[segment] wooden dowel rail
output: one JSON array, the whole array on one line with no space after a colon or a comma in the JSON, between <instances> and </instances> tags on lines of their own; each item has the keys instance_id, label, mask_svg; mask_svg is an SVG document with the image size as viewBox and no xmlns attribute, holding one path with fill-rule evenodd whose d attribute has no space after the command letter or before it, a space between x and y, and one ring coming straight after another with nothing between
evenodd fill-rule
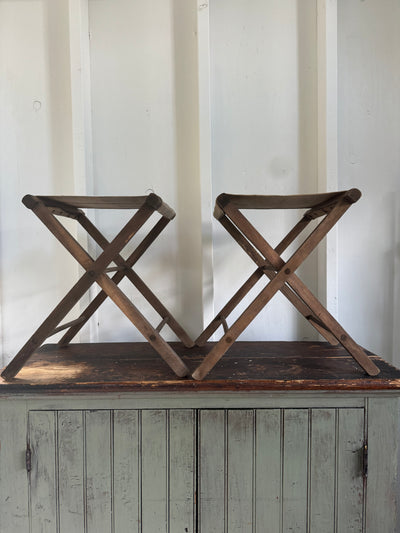
<instances>
[{"instance_id":1,"label":"wooden dowel rail","mask_svg":"<svg viewBox=\"0 0 400 533\"><path fill-rule=\"evenodd\" d=\"M78 317L80 318L75 319L57 327L49 334L47 338L48 338L58 333L75 325L83 323L85 321L85 317L83 316Z\"/></svg>"},{"instance_id":2,"label":"wooden dowel rail","mask_svg":"<svg viewBox=\"0 0 400 533\"><path fill-rule=\"evenodd\" d=\"M168 325L169 317L164 317L160 323L159 323L155 329L156 329L156 331L160 333L163 328L167 323Z\"/></svg>"}]
</instances>

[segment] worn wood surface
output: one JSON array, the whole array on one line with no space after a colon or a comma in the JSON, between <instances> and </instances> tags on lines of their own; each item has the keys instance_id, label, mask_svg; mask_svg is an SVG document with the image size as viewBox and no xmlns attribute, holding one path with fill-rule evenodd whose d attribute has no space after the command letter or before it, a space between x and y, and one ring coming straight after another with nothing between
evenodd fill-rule
<instances>
[{"instance_id":1,"label":"worn wood surface","mask_svg":"<svg viewBox=\"0 0 400 533\"><path fill-rule=\"evenodd\" d=\"M366 375L344 348L320 342L236 342L225 357L218 363L207 378L201 382L186 378L177 378L173 372L159 357L148 343L119 343L73 344L63 347L53 344L45 345L35 352L17 376L10 381L0 380L0 395L16 392L84 392L157 390L174 391L297 390L400 390L400 371L377 356L367 352L380 370L380 375L372 377ZM186 348L180 343L171 343L171 347L185 362L189 368L195 368L209 351L213 343L191 349Z\"/></svg>"},{"instance_id":2,"label":"worn wood surface","mask_svg":"<svg viewBox=\"0 0 400 533\"><path fill-rule=\"evenodd\" d=\"M83 212L76 213L82 225L104 250L95 261L88 253L55 217L51 209L52 204L70 209L75 207L86 198L86 207L103 206L99 198L79 197L64 197L63 201L58 197L37 197L28 195L23 198L23 203L34 212L50 231L71 254L86 272L55 308L2 372L2 378L13 379L38 347L50 336L66 327L85 322L88 318L83 317L59 327L60 322L95 281L136 327L179 377L189 374L189 370L177 355L118 286L119 278L116 283L104 273L110 263L115 260L118 266L129 267L119 254L126 245L153 213L156 208L165 219L173 218L174 213L157 195L149 194L137 211L110 243L85 216ZM189 337L150 290L133 271L125 273L161 315L170 319L172 329L176 326L179 338L189 347L193 344ZM92 314L103 301L100 299L88 308ZM157 234L154 227L151 233L153 239ZM67 333L62 340L63 345L69 337ZM152 241L141 241L146 244ZM113 198L114 203L120 201ZM78 330L72 330L74 334Z\"/></svg>"},{"instance_id":3,"label":"worn wood surface","mask_svg":"<svg viewBox=\"0 0 400 533\"><path fill-rule=\"evenodd\" d=\"M288 409L284 411L281 430L283 433L282 451L283 457L281 458L282 472L282 530L300 533L307 530L307 519L309 498L308 493L309 441L309 411L306 409ZM331 500L330 505L334 504Z\"/></svg>"},{"instance_id":4,"label":"worn wood surface","mask_svg":"<svg viewBox=\"0 0 400 533\"><path fill-rule=\"evenodd\" d=\"M57 398L50 409L46 405L46 394L42 399L42 406L19 398L2 400L0 412L0 533L54 532L65 533L105 532L109 533L142 532L231 533L239 531L333 533L345 532L390 533L397 531L398 398L374 396L359 407L320 407L321 395L314 396L314 406L306 407L301 399L295 408L222 408L226 394L222 394L211 409L163 409L165 394L157 395L160 408L137 409L134 397L128 406L115 395L106 395L108 408L94 409L88 398L79 400L79 408L69 394ZM363 476L361 450L367 436L369 452L369 478ZM32 449L31 471L27 478L25 452L27 441ZM352 405L352 394L341 393L343 397Z\"/></svg>"},{"instance_id":5,"label":"worn wood surface","mask_svg":"<svg viewBox=\"0 0 400 533\"><path fill-rule=\"evenodd\" d=\"M368 472L365 526L368 533L377 531L382 532L400 531L400 518L399 507L397 498L399 493L399 429L398 425L399 415L399 398L390 399L378 397L368 399L367 407L368 417ZM369 505L370 501L377 502L377 506Z\"/></svg>"},{"instance_id":6,"label":"worn wood surface","mask_svg":"<svg viewBox=\"0 0 400 533\"><path fill-rule=\"evenodd\" d=\"M56 413L57 419L57 449L59 513L60 531L73 531L78 533L84 530L85 518L85 507L84 494L86 478L85 471L85 457L83 444L84 440L85 420L83 411L74 411L60 411Z\"/></svg>"},{"instance_id":7,"label":"worn wood surface","mask_svg":"<svg viewBox=\"0 0 400 533\"><path fill-rule=\"evenodd\" d=\"M350 203L355 203L361 196L361 192L357 189L349 189L351 190L325 193L308 194L300 195L243 195L222 193L217 197L216 204L223 210L226 204L230 203L239 209L300 209L304 208L321 209L335 205L339 200L343 198Z\"/></svg>"},{"instance_id":8,"label":"worn wood surface","mask_svg":"<svg viewBox=\"0 0 400 533\"><path fill-rule=\"evenodd\" d=\"M194 532L196 527L195 487L196 465L196 422L195 411L187 409L166 410L162 409L146 410L86 410L31 411L29 415L28 436L32 451L32 467L27 484L30 496L29 517L31 532L88 533L124 533L128 531L140 533ZM27 532L29 528L13 529L11 525L9 529L0 529L1 533ZM21 500L28 497L21 492Z\"/></svg>"},{"instance_id":9,"label":"worn wood surface","mask_svg":"<svg viewBox=\"0 0 400 533\"><path fill-rule=\"evenodd\" d=\"M57 476L58 472L56 455L57 451L56 413L51 411L38 411L29 413L28 440L32 453L32 469L29 473L29 492L30 526L31 533L51 533L57 530L57 525L59 521L58 490Z\"/></svg>"},{"instance_id":10,"label":"worn wood surface","mask_svg":"<svg viewBox=\"0 0 400 533\"><path fill-rule=\"evenodd\" d=\"M362 531L365 493L360 453L365 434L364 421L364 409L297 409L216 410L202 410L199 419L199 478L200 488L199 503L200 533L225 532L269 532L328 533Z\"/></svg>"},{"instance_id":11,"label":"worn wood surface","mask_svg":"<svg viewBox=\"0 0 400 533\"><path fill-rule=\"evenodd\" d=\"M357 409L344 409L338 411L339 423L339 433L337 441L337 462L338 466L337 475L337 504L336 508L338 531L349 531L356 533L360 533L364 531L363 523L364 507L364 478L360 473L362 470L362 448L365 437L364 432L365 414L363 410Z\"/></svg>"},{"instance_id":12,"label":"worn wood surface","mask_svg":"<svg viewBox=\"0 0 400 533\"><path fill-rule=\"evenodd\" d=\"M30 208L36 197L48 207L51 207L70 210L71 213L80 208L107 209L139 209L146 204L150 206L168 218L173 218L175 214L174 210L167 205L159 196L152 193L146 196L124 196L120 197L116 196L36 196L27 195L23 200L24 204Z\"/></svg>"},{"instance_id":13,"label":"worn wood surface","mask_svg":"<svg viewBox=\"0 0 400 533\"><path fill-rule=\"evenodd\" d=\"M299 280L294 272L351 205L351 196L356 202L356 197L360 195L359 190L353 189L339 196L337 203L294 253L286 263L282 259L255 228L230 200L229 195L219 195L218 200L220 206L248 240L249 244L245 249L252 245L263 254L272 265L279 270L273 279L258 295L239 317L209 353L198 368L192 373L192 377L199 380L203 379L223 356L227 350L250 323L284 284L289 284L295 293L302 299L325 326L348 351L368 374L372 376L379 374L379 370L360 347L312 294L304 284Z\"/></svg>"},{"instance_id":14,"label":"worn wood surface","mask_svg":"<svg viewBox=\"0 0 400 533\"><path fill-rule=\"evenodd\" d=\"M0 403L0 532L5 533L26 533L29 529L29 499L27 477L27 472L25 464L25 458L27 439L27 418L28 414L24 403L5 400Z\"/></svg>"}]
</instances>

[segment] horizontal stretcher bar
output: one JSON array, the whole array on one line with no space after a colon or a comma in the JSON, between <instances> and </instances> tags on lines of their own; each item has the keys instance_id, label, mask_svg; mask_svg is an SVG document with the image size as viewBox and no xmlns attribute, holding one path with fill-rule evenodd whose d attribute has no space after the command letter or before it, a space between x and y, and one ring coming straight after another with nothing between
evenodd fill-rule
<instances>
[{"instance_id":1,"label":"horizontal stretcher bar","mask_svg":"<svg viewBox=\"0 0 400 533\"><path fill-rule=\"evenodd\" d=\"M47 207L57 209L61 212L56 214L63 214L62 211L65 211L65 216L78 216L81 208L98 209L139 209L145 205L150 207L157 211L166 218L171 219L175 217L175 211L164 202L160 197L153 193L146 196L126 196L122 197L114 196L38 196L26 195L22 200L25 206L31 209L38 199Z\"/></svg>"},{"instance_id":2,"label":"horizontal stretcher bar","mask_svg":"<svg viewBox=\"0 0 400 533\"><path fill-rule=\"evenodd\" d=\"M335 203L342 198L350 203L355 203L361 196L361 192L357 189L349 189L351 190L337 192L286 196L272 195L244 195L228 194L224 193L218 196L216 202L219 207L223 209L227 204L231 204L239 209L300 209L304 208L313 209L322 207L328 204Z\"/></svg>"}]
</instances>

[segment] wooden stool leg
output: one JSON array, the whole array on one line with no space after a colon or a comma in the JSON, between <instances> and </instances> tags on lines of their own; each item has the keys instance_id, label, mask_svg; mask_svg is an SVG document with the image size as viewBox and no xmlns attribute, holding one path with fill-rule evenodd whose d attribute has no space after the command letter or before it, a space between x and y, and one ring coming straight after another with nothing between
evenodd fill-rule
<instances>
[{"instance_id":1,"label":"wooden stool leg","mask_svg":"<svg viewBox=\"0 0 400 533\"><path fill-rule=\"evenodd\" d=\"M275 250L274 252L279 259L279 266L268 259L270 258L266 255L265 256L273 271L269 270L265 267L266 259L260 255L254 247L254 243L250 243L238 229L232 223L225 215L219 219L220 222L234 239L253 260L258 266L264 270L264 274L271 280L275 277L275 270L279 270L284 264L284 262ZM285 284L281 287L280 291L323 337L332 345L338 345L337 340L326 327L322 327L313 311L290 287ZM304 221L300 221L277 246L276 250L283 252L292 241L300 232L298 230L306 225ZM265 242L263 238L258 234L260 238ZM266 250L259 250L263 252Z\"/></svg>"},{"instance_id":2,"label":"wooden stool leg","mask_svg":"<svg viewBox=\"0 0 400 533\"><path fill-rule=\"evenodd\" d=\"M29 197L30 207L39 218L87 272L79 281L77 295L73 292L76 286L67 294L68 300L63 300L39 329L40 338L31 340L5 370L5 376L15 375L38 346L42 343L44 339L55 327L54 323L58 318L62 319L86 290L94 281L98 282L108 295L123 311L153 346L162 357L180 377L187 375L188 370L185 364L136 309L130 301L103 272L138 230L154 212L154 208L146 204L141 207L95 261L89 255L52 214L46 206L38 199L34 197ZM72 300L73 295L77 296ZM65 307L67 309L63 315Z\"/></svg>"},{"instance_id":3,"label":"wooden stool leg","mask_svg":"<svg viewBox=\"0 0 400 533\"><path fill-rule=\"evenodd\" d=\"M114 302L146 339L155 349L170 367L179 377L183 377L189 374L189 370L183 361L151 325L147 320L132 303L129 299L116 285L108 276L101 274L96 281L104 291Z\"/></svg>"},{"instance_id":4,"label":"wooden stool leg","mask_svg":"<svg viewBox=\"0 0 400 533\"><path fill-rule=\"evenodd\" d=\"M291 272L287 273L282 269L274 278L260 293L224 335L207 355L192 375L195 380L201 380L205 377L249 324L273 297L286 281Z\"/></svg>"},{"instance_id":5,"label":"wooden stool leg","mask_svg":"<svg viewBox=\"0 0 400 533\"><path fill-rule=\"evenodd\" d=\"M69 233L42 202L34 197L28 197L26 204L48 228L54 235L87 271L72 289L68 293L8 365L1 375L6 379L11 379L24 365L32 354L44 341L94 282L98 274L103 271L112 260L115 254L119 252L132 236L154 211L147 206L137 212L125 226L105 251L95 262Z\"/></svg>"},{"instance_id":6,"label":"wooden stool leg","mask_svg":"<svg viewBox=\"0 0 400 533\"><path fill-rule=\"evenodd\" d=\"M1 375L4 379L8 380L14 377L22 368L34 352L54 330L60 322L69 312L95 281L90 275L86 272L60 302L26 343L3 371Z\"/></svg>"},{"instance_id":7,"label":"wooden stool leg","mask_svg":"<svg viewBox=\"0 0 400 533\"><path fill-rule=\"evenodd\" d=\"M262 269L258 268L239 289L219 312L197 339L194 343L198 346L203 346L211 336L222 324L223 319L226 319L231 312L235 309L238 304L248 293L262 277L264 273Z\"/></svg>"},{"instance_id":8,"label":"wooden stool leg","mask_svg":"<svg viewBox=\"0 0 400 533\"><path fill-rule=\"evenodd\" d=\"M302 244L286 263L283 264L279 271L266 287L261 292L209 353L192 375L194 379L203 379L225 353L227 350L255 317L265 306L278 290L293 276L295 271L302 263L349 207L346 201L341 200L337 204L306 239ZM224 208L232 219L232 211L236 218L238 214L252 227L245 217L238 211L230 206ZM367 368L372 372L380 372L367 356ZM247 236L241 224L234 220L246 236Z\"/></svg>"},{"instance_id":9,"label":"wooden stool leg","mask_svg":"<svg viewBox=\"0 0 400 533\"><path fill-rule=\"evenodd\" d=\"M71 327L59 341L59 345L67 345L75 336L106 299L108 296L102 290L90 303L81 314L79 318L83 320ZM131 267L138 261L151 244L167 225L170 220L164 217L162 217L126 260L126 263ZM125 276L124 271L118 271L111 279L117 286Z\"/></svg>"},{"instance_id":10,"label":"wooden stool leg","mask_svg":"<svg viewBox=\"0 0 400 533\"><path fill-rule=\"evenodd\" d=\"M193 347L194 343L185 331L167 309L143 281L131 268L134 264L128 259L126 262L119 254L113 259L117 265L124 268L122 275L127 277L131 282L139 291L150 304L168 324L168 325L186 347ZM91 222L88 218L83 215L79 218L79 221L89 234L97 243L101 248L105 249L109 246L109 242ZM136 256L134 251L135 263L137 260ZM165 219L167 223L170 219Z\"/></svg>"},{"instance_id":11,"label":"wooden stool leg","mask_svg":"<svg viewBox=\"0 0 400 533\"><path fill-rule=\"evenodd\" d=\"M354 341L311 292L294 273L288 281L288 284L296 294L309 308L317 319L323 323L325 328L330 332L368 374L372 376L377 375L379 371L378 367L374 364L358 344ZM226 205L225 210L233 222L240 227L241 231L246 237L266 258L276 269L282 268L285 263L279 255L265 240L242 214L236 209ZM313 233L317 230L329 219L335 221L330 227L340 218L351 205L343 199L337 206L333 208L321 223L317 227Z\"/></svg>"}]
</instances>

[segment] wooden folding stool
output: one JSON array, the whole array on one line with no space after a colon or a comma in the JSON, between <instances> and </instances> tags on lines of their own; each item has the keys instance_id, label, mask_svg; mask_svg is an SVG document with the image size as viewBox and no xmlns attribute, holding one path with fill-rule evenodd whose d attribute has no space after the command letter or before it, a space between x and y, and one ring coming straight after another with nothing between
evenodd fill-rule
<instances>
[{"instance_id":1,"label":"wooden folding stool","mask_svg":"<svg viewBox=\"0 0 400 533\"><path fill-rule=\"evenodd\" d=\"M147 196L125 197L48 196L34 196L28 195L23 198L23 204L32 210L86 271L2 372L2 377L8 380L16 375L36 349L41 346L45 339L64 329L68 330L59 342L60 346L68 344L108 296L116 304L178 376L182 377L188 374L188 369L182 360L160 335L161 328L167 323L185 346L192 347L193 343L185 331L132 268L138 260L175 215L174 211L154 193ZM110 243L87 217L81 208L112 209L129 209L137 211ZM128 278L162 318L158 327L153 327L117 285L124 277ZM76 219L103 251L95 261L62 225L55 215ZM101 287L102 291L98 294L77 319L59 326L60 322L95 282ZM119 253L156 210L162 216L126 260ZM108 267L113 261L117 267ZM116 272L111 278L106 274Z\"/></svg>"},{"instance_id":2,"label":"wooden folding stool","mask_svg":"<svg viewBox=\"0 0 400 533\"><path fill-rule=\"evenodd\" d=\"M295 274L297 269L347 210L354 203L360 198L361 192L355 188L347 191L319 194L287 196L258 196L222 194L217 198L214 215L224 227L256 264L258 267L217 315L195 342L201 347L222 324L224 330L224 334L193 373L193 378L199 380L205 377L249 324L278 291L282 292L286 297L328 342L334 345L340 343L365 371L370 375L377 375L379 370L362 349L348 334ZM240 209L304 209L308 210L274 250L242 213ZM229 315L264 274L271 280L235 322L228 328L226 320ZM308 225L312 220L323 217L316 227L286 262L280 256Z\"/></svg>"}]
</instances>

